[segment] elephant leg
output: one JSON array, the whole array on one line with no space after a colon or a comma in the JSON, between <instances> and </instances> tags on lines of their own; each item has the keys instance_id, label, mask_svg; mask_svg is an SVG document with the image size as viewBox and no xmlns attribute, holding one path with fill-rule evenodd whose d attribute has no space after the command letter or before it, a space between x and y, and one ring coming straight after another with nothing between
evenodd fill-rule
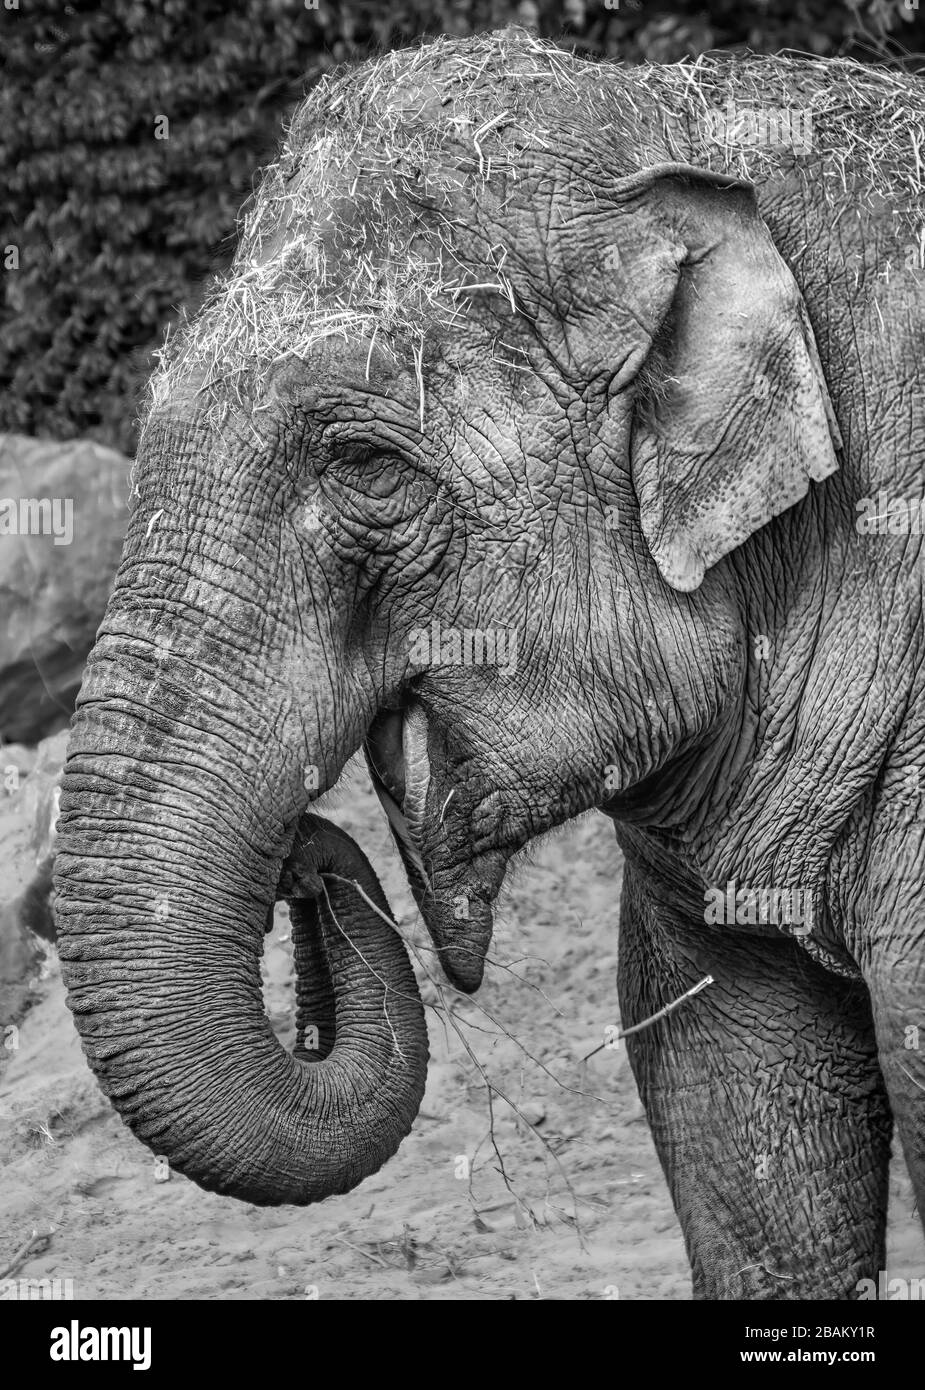
<instances>
[{"instance_id":1,"label":"elephant leg","mask_svg":"<svg viewBox=\"0 0 925 1390\"><path fill-rule=\"evenodd\" d=\"M908 827L898 826L875 837L869 854L866 882L857 896L853 924L854 948L871 993L880 1065L914 1190L920 1217L925 1227L925 874L922 867L925 857L923 825L920 821Z\"/></svg>"},{"instance_id":2,"label":"elephant leg","mask_svg":"<svg viewBox=\"0 0 925 1390\"><path fill-rule=\"evenodd\" d=\"M867 974L871 992L881 1068L913 1188L920 1219L925 1229L925 989L920 963L900 958L895 964L888 953L883 958L874 960Z\"/></svg>"},{"instance_id":3,"label":"elephant leg","mask_svg":"<svg viewBox=\"0 0 925 1390\"><path fill-rule=\"evenodd\" d=\"M623 1026L630 1026L664 1007L708 973L716 981L674 1013L626 1041L629 1055L686 1241L693 1272L695 1299L842 1299L857 1296L857 1282L883 1269L891 1116L877 1057L867 990L826 973L789 940L735 934L680 919L651 901L628 863L621 914L619 984Z\"/></svg>"}]
</instances>

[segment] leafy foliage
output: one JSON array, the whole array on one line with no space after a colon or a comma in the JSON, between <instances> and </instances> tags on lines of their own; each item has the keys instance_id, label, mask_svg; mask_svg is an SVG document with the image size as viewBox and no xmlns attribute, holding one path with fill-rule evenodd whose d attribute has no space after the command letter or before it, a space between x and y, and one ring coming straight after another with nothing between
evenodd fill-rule
<instances>
[{"instance_id":1,"label":"leafy foliage","mask_svg":"<svg viewBox=\"0 0 925 1390\"><path fill-rule=\"evenodd\" d=\"M4 8L0 95L0 160L6 196L0 205L0 429L67 438L85 434L133 453L135 412L154 352L179 305L202 298L212 273L225 269L232 250L237 212L252 190L253 172L275 154L282 120L312 81L335 64L430 33L467 34L517 21L586 54L670 62L720 46L772 52L786 46L810 53L905 59L921 41L925 12L910 0L713 0L708 9L690 0L467 0L319 1L313 10L306 0L111 0L102 8L87 1L19 0L20 8Z\"/></svg>"}]
</instances>

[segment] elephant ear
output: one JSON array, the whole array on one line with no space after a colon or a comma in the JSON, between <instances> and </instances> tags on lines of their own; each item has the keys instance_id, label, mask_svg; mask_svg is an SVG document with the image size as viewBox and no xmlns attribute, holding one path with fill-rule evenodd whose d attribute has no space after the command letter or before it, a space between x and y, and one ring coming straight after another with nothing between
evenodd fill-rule
<instances>
[{"instance_id":1,"label":"elephant ear","mask_svg":"<svg viewBox=\"0 0 925 1390\"><path fill-rule=\"evenodd\" d=\"M630 458L644 536L662 576L674 588L687 593L701 585L705 570L806 494L810 480L820 481L835 470L841 441L805 305L798 287L760 215L752 186L682 165L666 165L622 181L617 191L631 217L645 205L645 224L660 242L649 246L643 265L663 288L642 297L664 310L637 381Z\"/></svg>"}]
</instances>

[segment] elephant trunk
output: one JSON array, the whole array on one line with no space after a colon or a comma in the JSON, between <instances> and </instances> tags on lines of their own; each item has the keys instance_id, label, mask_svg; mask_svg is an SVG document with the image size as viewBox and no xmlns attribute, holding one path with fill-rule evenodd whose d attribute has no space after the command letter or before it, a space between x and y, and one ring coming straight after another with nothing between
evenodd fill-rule
<instances>
[{"instance_id":1,"label":"elephant trunk","mask_svg":"<svg viewBox=\"0 0 925 1390\"><path fill-rule=\"evenodd\" d=\"M72 734L63 783L55 882L59 945L68 998L90 1064L127 1124L154 1152L204 1187L259 1204L308 1203L348 1190L385 1163L411 1127L423 1093L427 1059L426 1028L414 976L373 870L350 838L314 815L301 817L291 857L279 873L290 839L270 817L269 805L289 806L279 788L261 784L234 755L232 719L202 742L200 719L165 718L170 699L148 684L145 699L128 696L123 672L140 658L120 659L107 679L104 640L91 660ZM271 1031L262 1000L260 965L267 917L275 895L290 898L296 940L300 1042L295 1056L286 1052ZM200 723L195 739L180 732Z\"/></svg>"}]
</instances>

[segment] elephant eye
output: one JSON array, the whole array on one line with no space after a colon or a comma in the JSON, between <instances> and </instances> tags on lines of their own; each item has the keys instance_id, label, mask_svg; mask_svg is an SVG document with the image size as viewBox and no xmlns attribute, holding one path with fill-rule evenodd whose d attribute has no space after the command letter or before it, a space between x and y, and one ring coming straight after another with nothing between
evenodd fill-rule
<instances>
[{"instance_id":1,"label":"elephant eye","mask_svg":"<svg viewBox=\"0 0 925 1390\"><path fill-rule=\"evenodd\" d=\"M412 464L397 453L383 448L378 443L345 439L338 441L331 449L329 462L325 470L330 484L353 498L356 504L371 503L377 506L388 504L396 521L409 509L420 502L420 486L412 495L412 484L418 476Z\"/></svg>"},{"instance_id":2,"label":"elephant eye","mask_svg":"<svg viewBox=\"0 0 925 1390\"><path fill-rule=\"evenodd\" d=\"M343 437L331 441L329 460L329 465L359 479L368 471L389 470L393 473L404 466L404 460L394 451L376 441L371 440Z\"/></svg>"},{"instance_id":3,"label":"elephant eye","mask_svg":"<svg viewBox=\"0 0 925 1390\"><path fill-rule=\"evenodd\" d=\"M335 464L340 463L355 467L362 467L370 464L377 458L377 451L374 446L364 441L357 441L345 440L338 441L333 451L332 460Z\"/></svg>"}]
</instances>

